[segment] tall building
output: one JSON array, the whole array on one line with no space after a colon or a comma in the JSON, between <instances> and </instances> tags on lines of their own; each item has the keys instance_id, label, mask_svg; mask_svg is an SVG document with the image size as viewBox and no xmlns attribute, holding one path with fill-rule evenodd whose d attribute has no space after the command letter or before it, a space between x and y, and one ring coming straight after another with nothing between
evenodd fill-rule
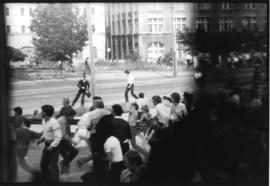
<instances>
[{"instance_id":1,"label":"tall building","mask_svg":"<svg viewBox=\"0 0 270 186\"><path fill-rule=\"evenodd\" d=\"M6 29L7 43L8 45L21 50L23 52L29 56L35 55L35 49L32 42L34 32L33 34L30 29L32 17L32 13L39 3L6 3L5 6ZM105 8L104 3L91 3L91 16L93 31L93 44L94 58L106 59L105 58ZM77 58L76 56L77 61L83 60L87 57L89 57L89 45L86 41L86 45L81 52L78 52ZM80 8L82 14L86 12L87 4L77 3L73 3L74 7L76 6Z\"/></svg>"},{"instance_id":2,"label":"tall building","mask_svg":"<svg viewBox=\"0 0 270 186\"><path fill-rule=\"evenodd\" d=\"M264 29L267 23L267 3L247 3L241 2L243 3L196 3L195 6L196 28L200 26L206 31L230 31L233 29L240 31L248 27L252 28L256 26L261 32Z\"/></svg>"},{"instance_id":3,"label":"tall building","mask_svg":"<svg viewBox=\"0 0 270 186\"><path fill-rule=\"evenodd\" d=\"M177 30L183 31L186 27L190 28L194 28L193 13L194 5L191 3L108 3L106 7L106 41L107 53L106 55L107 59L122 59L132 53L139 53L143 58L147 58L153 60L157 60L157 58L170 52L174 43L176 46L175 35ZM180 57L184 55L179 53L176 55ZM175 29L173 33L172 27Z\"/></svg>"},{"instance_id":4,"label":"tall building","mask_svg":"<svg viewBox=\"0 0 270 186\"><path fill-rule=\"evenodd\" d=\"M7 39L7 45L19 49L23 52L27 54L29 56L33 56L34 54L34 47L32 43L33 34L30 29L31 21L32 17L31 16L34 9L36 8L37 4L29 3L6 3L5 6L6 33Z\"/></svg>"}]
</instances>

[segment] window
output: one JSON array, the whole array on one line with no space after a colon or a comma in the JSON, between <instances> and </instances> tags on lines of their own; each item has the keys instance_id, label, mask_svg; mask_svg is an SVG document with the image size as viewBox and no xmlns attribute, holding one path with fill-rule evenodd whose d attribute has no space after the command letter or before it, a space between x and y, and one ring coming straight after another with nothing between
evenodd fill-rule
<instances>
[{"instance_id":1,"label":"window","mask_svg":"<svg viewBox=\"0 0 270 186\"><path fill-rule=\"evenodd\" d=\"M196 27L197 29L200 28L205 30L203 31L208 31L209 29L209 18L197 18L196 23Z\"/></svg>"},{"instance_id":2,"label":"window","mask_svg":"<svg viewBox=\"0 0 270 186\"><path fill-rule=\"evenodd\" d=\"M86 17L87 17L87 8L85 6L83 9L83 16Z\"/></svg>"},{"instance_id":3,"label":"window","mask_svg":"<svg viewBox=\"0 0 270 186\"><path fill-rule=\"evenodd\" d=\"M256 17L243 17L242 20L242 24L244 27L253 26L255 23L256 25Z\"/></svg>"},{"instance_id":4,"label":"window","mask_svg":"<svg viewBox=\"0 0 270 186\"><path fill-rule=\"evenodd\" d=\"M157 58L163 55L164 51L164 44L163 44L159 42L154 42L148 45L148 57L151 58Z\"/></svg>"},{"instance_id":5,"label":"window","mask_svg":"<svg viewBox=\"0 0 270 186\"><path fill-rule=\"evenodd\" d=\"M132 33L133 28L132 25L132 20L128 20L128 25L129 33Z\"/></svg>"},{"instance_id":6,"label":"window","mask_svg":"<svg viewBox=\"0 0 270 186\"><path fill-rule=\"evenodd\" d=\"M22 16L24 16L24 8L22 8L20 9L21 15Z\"/></svg>"},{"instance_id":7,"label":"window","mask_svg":"<svg viewBox=\"0 0 270 186\"><path fill-rule=\"evenodd\" d=\"M209 5L210 4L204 3L197 3L196 6L196 10L206 10L210 8Z\"/></svg>"},{"instance_id":8,"label":"window","mask_svg":"<svg viewBox=\"0 0 270 186\"><path fill-rule=\"evenodd\" d=\"M230 3L222 3L221 6L222 11L223 10L227 10L232 9L232 4Z\"/></svg>"},{"instance_id":9,"label":"window","mask_svg":"<svg viewBox=\"0 0 270 186\"><path fill-rule=\"evenodd\" d=\"M124 19L122 22L123 31L122 29L123 33L121 34L126 34L126 25Z\"/></svg>"},{"instance_id":10,"label":"window","mask_svg":"<svg viewBox=\"0 0 270 186\"><path fill-rule=\"evenodd\" d=\"M175 18L175 28L178 32L179 31L183 32L185 30L186 26L186 18L182 17L184 18Z\"/></svg>"},{"instance_id":11,"label":"window","mask_svg":"<svg viewBox=\"0 0 270 186\"><path fill-rule=\"evenodd\" d=\"M135 19L135 32L138 33L139 31L138 19Z\"/></svg>"},{"instance_id":12,"label":"window","mask_svg":"<svg viewBox=\"0 0 270 186\"><path fill-rule=\"evenodd\" d=\"M161 33L163 30L163 18L150 18L148 19L149 31L151 33Z\"/></svg>"},{"instance_id":13,"label":"window","mask_svg":"<svg viewBox=\"0 0 270 186\"><path fill-rule=\"evenodd\" d=\"M91 9L91 13L92 15L95 14L95 8L93 6Z\"/></svg>"},{"instance_id":14,"label":"window","mask_svg":"<svg viewBox=\"0 0 270 186\"><path fill-rule=\"evenodd\" d=\"M233 19L228 17L221 17L219 21L219 30L222 31L230 31L232 29L233 25Z\"/></svg>"},{"instance_id":15,"label":"window","mask_svg":"<svg viewBox=\"0 0 270 186\"><path fill-rule=\"evenodd\" d=\"M118 21L118 33L117 31L118 35L121 33L120 21Z\"/></svg>"},{"instance_id":16,"label":"window","mask_svg":"<svg viewBox=\"0 0 270 186\"><path fill-rule=\"evenodd\" d=\"M9 16L9 8L5 8L5 15L8 16Z\"/></svg>"},{"instance_id":17,"label":"window","mask_svg":"<svg viewBox=\"0 0 270 186\"><path fill-rule=\"evenodd\" d=\"M255 9L255 4L253 3L244 3L244 9Z\"/></svg>"},{"instance_id":18,"label":"window","mask_svg":"<svg viewBox=\"0 0 270 186\"><path fill-rule=\"evenodd\" d=\"M29 8L29 15L32 16L33 15L33 11L32 8Z\"/></svg>"},{"instance_id":19,"label":"window","mask_svg":"<svg viewBox=\"0 0 270 186\"><path fill-rule=\"evenodd\" d=\"M11 33L11 26L9 25L6 26L6 31L7 33Z\"/></svg>"},{"instance_id":20,"label":"window","mask_svg":"<svg viewBox=\"0 0 270 186\"><path fill-rule=\"evenodd\" d=\"M21 33L25 33L25 26L21 26Z\"/></svg>"}]
</instances>

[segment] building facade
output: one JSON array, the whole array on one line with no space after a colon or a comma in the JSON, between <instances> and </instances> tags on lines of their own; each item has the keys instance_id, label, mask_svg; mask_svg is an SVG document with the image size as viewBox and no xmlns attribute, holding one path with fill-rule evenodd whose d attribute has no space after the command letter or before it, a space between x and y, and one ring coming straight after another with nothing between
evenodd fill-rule
<instances>
[{"instance_id":1,"label":"building facade","mask_svg":"<svg viewBox=\"0 0 270 186\"><path fill-rule=\"evenodd\" d=\"M184 31L186 27L194 27L193 12L194 5L191 3L108 3L106 7L106 42L107 52L106 57L109 59L123 59L131 53L139 53L144 58L150 59L154 61L172 50L174 43L176 46L175 33L179 30ZM182 56L177 53L178 58Z\"/></svg>"},{"instance_id":2,"label":"building facade","mask_svg":"<svg viewBox=\"0 0 270 186\"><path fill-rule=\"evenodd\" d=\"M5 6L5 17L6 23L5 28L6 26L7 45L18 49L19 49L28 56L31 57L34 55L34 47L32 43L33 34L30 29L31 22L33 10L36 8L37 4L27 3L6 3Z\"/></svg>"},{"instance_id":3,"label":"building facade","mask_svg":"<svg viewBox=\"0 0 270 186\"><path fill-rule=\"evenodd\" d=\"M261 32L267 24L267 3L246 3L241 3L110 3L106 4L106 46L107 50L106 59L123 59L131 53L138 53L144 58L151 59L155 61L161 56L163 56L173 48L175 49L177 60L184 60L188 50L181 42L176 42L175 34L179 31L184 32L188 30L193 31L200 27L207 31L220 32L236 30L241 31L248 27L252 28L257 27Z\"/></svg>"},{"instance_id":4,"label":"building facade","mask_svg":"<svg viewBox=\"0 0 270 186\"><path fill-rule=\"evenodd\" d=\"M8 45L13 47L19 49L28 56L33 56L35 52L35 49L32 42L33 36L34 33L31 32L30 27L32 18L32 14L34 10L38 5L38 3L5 3L5 12L7 44ZM94 58L98 59L105 59L105 7L104 3L92 3L91 6L91 16L93 31L93 37L92 35L93 40ZM89 51L89 45L87 41L85 46L76 56L76 60L84 60L85 58L90 56ZM86 12L87 4L74 3L74 8L76 5L80 9L82 14Z\"/></svg>"},{"instance_id":5,"label":"building facade","mask_svg":"<svg viewBox=\"0 0 270 186\"><path fill-rule=\"evenodd\" d=\"M255 27L260 31L264 30L267 23L267 3L241 3L195 3L196 29L200 26L206 31L231 31L234 29L237 31L241 31L249 27L252 29Z\"/></svg>"}]
</instances>

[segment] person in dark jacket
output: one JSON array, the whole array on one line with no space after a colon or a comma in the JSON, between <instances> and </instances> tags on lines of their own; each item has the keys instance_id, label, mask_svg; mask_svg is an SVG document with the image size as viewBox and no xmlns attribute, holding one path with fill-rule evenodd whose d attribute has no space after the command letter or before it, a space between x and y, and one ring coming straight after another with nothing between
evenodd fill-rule
<instances>
[{"instance_id":1,"label":"person in dark jacket","mask_svg":"<svg viewBox=\"0 0 270 186\"><path fill-rule=\"evenodd\" d=\"M83 73L83 79L79 80L78 84L77 85L77 86L79 89L76 96L73 101L72 106L73 107L76 103L80 96L82 95L81 100L81 106L84 106L84 98L87 93L88 91L89 93L89 90L90 86L88 81L86 79L86 75L87 74Z\"/></svg>"}]
</instances>

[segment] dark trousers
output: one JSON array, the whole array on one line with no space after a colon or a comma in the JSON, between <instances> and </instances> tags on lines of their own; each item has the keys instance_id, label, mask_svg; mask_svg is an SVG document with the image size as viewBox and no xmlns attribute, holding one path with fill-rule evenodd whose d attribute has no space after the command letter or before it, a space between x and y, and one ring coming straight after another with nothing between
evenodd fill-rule
<instances>
[{"instance_id":1,"label":"dark trousers","mask_svg":"<svg viewBox=\"0 0 270 186\"><path fill-rule=\"evenodd\" d=\"M69 166L70 162L75 158L78 153L78 150L71 145L67 140L61 140L60 144L59 145L59 151L61 155L63 158L63 166Z\"/></svg>"},{"instance_id":2,"label":"dark trousers","mask_svg":"<svg viewBox=\"0 0 270 186\"><path fill-rule=\"evenodd\" d=\"M59 146L56 147L49 151L47 148L47 147L51 144L46 142L42 154L40 166L41 166L41 171L45 182L58 182L59 180L59 170L58 166L59 152Z\"/></svg>"},{"instance_id":3,"label":"dark trousers","mask_svg":"<svg viewBox=\"0 0 270 186\"><path fill-rule=\"evenodd\" d=\"M82 95L81 100L81 105L83 106L84 105L85 91L79 90L76 96L73 101L72 106L74 106L81 95Z\"/></svg>"},{"instance_id":4,"label":"dark trousers","mask_svg":"<svg viewBox=\"0 0 270 186\"><path fill-rule=\"evenodd\" d=\"M128 96L128 92L131 91L131 95L136 99L138 99L137 95L134 93L134 84L131 85L129 89L128 86L129 88L129 84L128 84L125 90L125 99L127 103L129 101Z\"/></svg>"},{"instance_id":5,"label":"dark trousers","mask_svg":"<svg viewBox=\"0 0 270 186\"><path fill-rule=\"evenodd\" d=\"M107 183L120 183L120 177L122 170L126 169L125 168L124 163L124 161L119 162L111 163L111 167L108 174L108 180L109 182Z\"/></svg>"}]
</instances>

